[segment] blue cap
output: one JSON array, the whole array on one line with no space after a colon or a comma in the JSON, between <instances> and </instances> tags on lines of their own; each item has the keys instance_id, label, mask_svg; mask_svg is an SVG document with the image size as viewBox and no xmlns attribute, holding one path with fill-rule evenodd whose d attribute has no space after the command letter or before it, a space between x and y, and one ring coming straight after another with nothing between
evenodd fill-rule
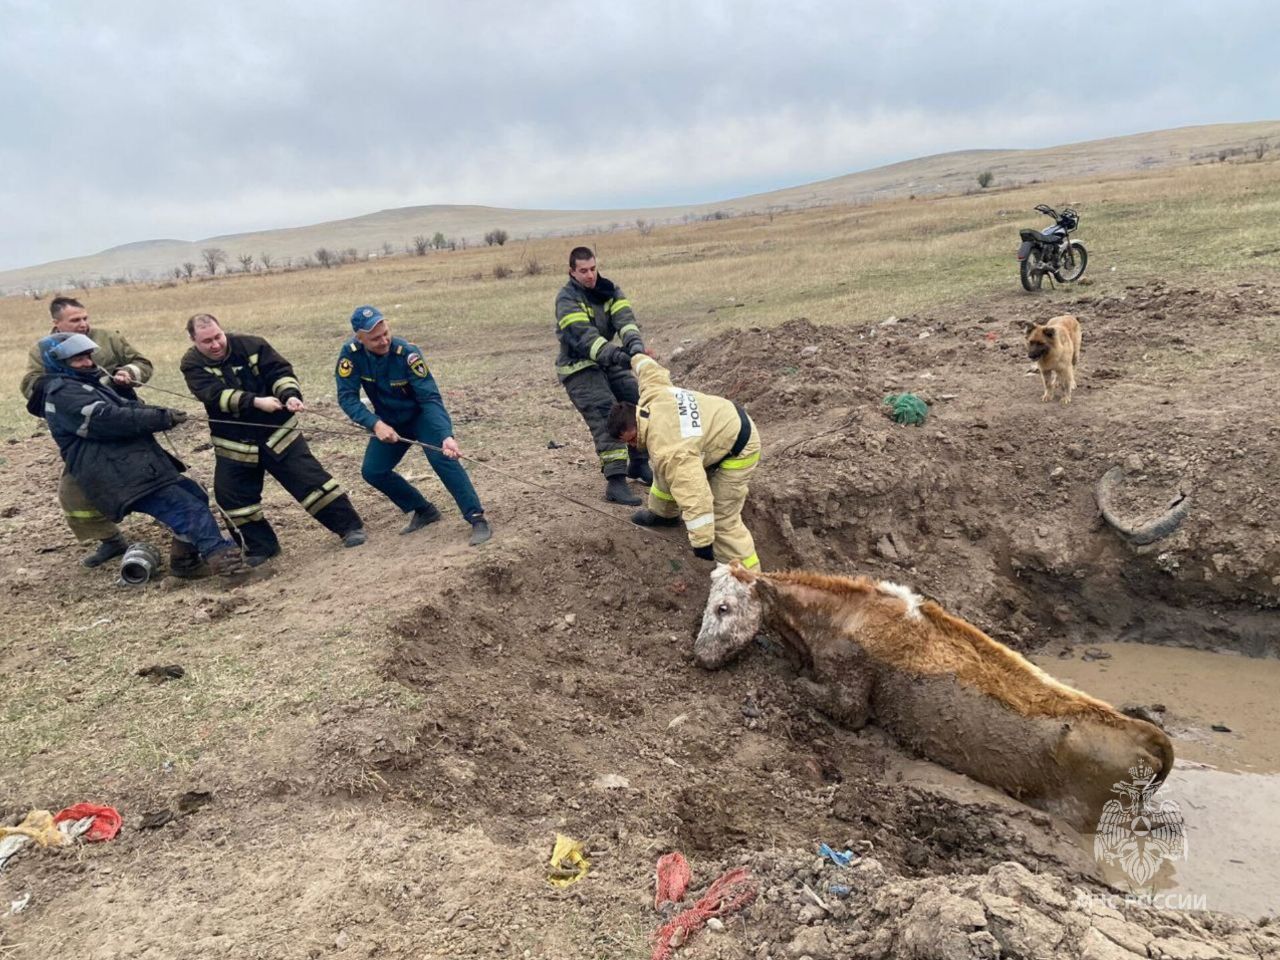
<instances>
[{"instance_id":1,"label":"blue cap","mask_svg":"<svg viewBox=\"0 0 1280 960\"><path fill-rule=\"evenodd\" d=\"M54 360L64 361L81 354L98 350L97 344L86 335L77 333L68 336L49 349L49 354Z\"/></svg>"},{"instance_id":2,"label":"blue cap","mask_svg":"<svg viewBox=\"0 0 1280 960\"><path fill-rule=\"evenodd\" d=\"M384 319L383 315L376 307L365 305L355 309L351 317L351 324L354 332L368 332Z\"/></svg>"}]
</instances>

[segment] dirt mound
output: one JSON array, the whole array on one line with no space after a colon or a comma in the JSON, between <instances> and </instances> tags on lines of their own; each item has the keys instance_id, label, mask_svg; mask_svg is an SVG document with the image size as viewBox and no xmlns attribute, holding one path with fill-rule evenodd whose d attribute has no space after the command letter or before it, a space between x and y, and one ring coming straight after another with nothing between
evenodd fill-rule
<instances>
[{"instance_id":1,"label":"dirt mound","mask_svg":"<svg viewBox=\"0 0 1280 960\"><path fill-rule=\"evenodd\" d=\"M1255 655L1280 655L1270 613L1280 602L1280 541L1274 525L1277 427L1265 414L1269 400L1261 379L1266 356L1248 345L1274 329L1275 291L1254 283L1227 290L1176 289L1157 282L1116 297L1079 297L1060 306L1079 315L1085 333L1079 392L1072 406L1039 403L1039 381L1025 357L1018 321L1045 316L907 316L856 329L820 327L800 318L771 331L739 330L684 351L675 361L679 378L738 396L765 432L765 461L749 504L750 518L774 564L851 569L908 580L1006 642L1025 649L1067 632L1078 638L1125 638L1233 649ZM1126 473L1117 508L1136 523L1159 515L1181 490L1192 498L1191 514L1177 533L1148 547L1133 547L1101 522L1093 494L1100 476L1118 464ZM899 426L885 416L884 395L912 391L931 405L924 427Z\"/></svg>"},{"instance_id":2,"label":"dirt mound","mask_svg":"<svg viewBox=\"0 0 1280 960\"><path fill-rule=\"evenodd\" d=\"M565 830L592 837L607 823L611 840L634 835L705 854L824 836L866 841L885 862L910 875L982 868L1012 858L1032 865L1052 862L1076 876L1088 871L1043 816L1015 805L959 803L940 794L880 781L895 749L876 733L852 734L811 712L790 685L791 670L772 657L753 658L736 669L708 674L690 664L691 640L702 611L704 566L665 559L657 569L644 544L597 535L582 562L551 567L537 565L530 554L491 561L471 572L464 582L395 624L398 641L389 667L394 677L425 692L424 722L412 746L376 766L391 793L426 804L439 816L469 821L482 814L513 840L554 809L563 812ZM628 601L627 586L641 595Z\"/></svg>"}]
</instances>

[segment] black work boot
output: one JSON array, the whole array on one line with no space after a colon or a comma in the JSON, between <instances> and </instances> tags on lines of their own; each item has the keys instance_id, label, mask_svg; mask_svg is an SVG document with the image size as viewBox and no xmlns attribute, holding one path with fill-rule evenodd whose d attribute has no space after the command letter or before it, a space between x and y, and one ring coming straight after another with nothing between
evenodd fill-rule
<instances>
[{"instance_id":1,"label":"black work boot","mask_svg":"<svg viewBox=\"0 0 1280 960\"><path fill-rule=\"evenodd\" d=\"M635 512L631 518L633 523L647 527L672 527L678 525L681 521L676 517L663 517L646 508Z\"/></svg>"},{"instance_id":2,"label":"black work boot","mask_svg":"<svg viewBox=\"0 0 1280 960\"><path fill-rule=\"evenodd\" d=\"M346 548L351 548L360 546L366 543L367 539L367 535L363 527L359 527L347 532L342 538L342 546Z\"/></svg>"},{"instance_id":3,"label":"black work boot","mask_svg":"<svg viewBox=\"0 0 1280 960\"><path fill-rule=\"evenodd\" d=\"M606 488L603 498L608 502L614 502L631 506L636 506L642 503L642 498L632 493L628 487L626 477L622 474L607 477Z\"/></svg>"},{"instance_id":4,"label":"black work boot","mask_svg":"<svg viewBox=\"0 0 1280 960\"><path fill-rule=\"evenodd\" d=\"M110 538L100 541L98 547L91 553L82 558L81 563L84 567L93 568L125 553L128 547L128 543L122 534L116 534Z\"/></svg>"},{"instance_id":5,"label":"black work boot","mask_svg":"<svg viewBox=\"0 0 1280 960\"><path fill-rule=\"evenodd\" d=\"M281 553L281 549L278 542L264 545L260 544L256 545L246 544L243 559L249 567L255 568L265 563Z\"/></svg>"},{"instance_id":6,"label":"black work boot","mask_svg":"<svg viewBox=\"0 0 1280 960\"><path fill-rule=\"evenodd\" d=\"M628 463L627 477L648 486L652 484L653 480L651 469L647 460L633 460Z\"/></svg>"},{"instance_id":7,"label":"black work boot","mask_svg":"<svg viewBox=\"0 0 1280 960\"><path fill-rule=\"evenodd\" d=\"M477 546L489 540L493 534L490 526L484 516L482 515L471 518L472 532L468 545Z\"/></svg>"},{"instance_id":8,"label":"black work boot","mask_svg":"<svg viewBox=\"0 0 1280 960\"><path fill-rule=\"evenodd\" d=\"M412 513L408 524L400 531L400 535L406 535L439 520L441 515L437 508L429 502L425 507L416 509Z\"/></svg>"}]
</instances>

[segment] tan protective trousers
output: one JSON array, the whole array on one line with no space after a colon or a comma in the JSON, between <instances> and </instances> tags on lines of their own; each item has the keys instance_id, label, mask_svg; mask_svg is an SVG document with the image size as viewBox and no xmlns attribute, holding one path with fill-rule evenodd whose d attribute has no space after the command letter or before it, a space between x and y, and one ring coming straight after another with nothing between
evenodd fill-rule
<instances>
[{"instance_id":1,"label":"tan protective trousers","mask_svg":"<svg viewBox=\"0 0 1280 960\"><path fill-rule=\"evenodd\" d=\"M715 533L713 552L718 562L727 563L736 559L749 568L759 568L759 561L751 533L743 521L741 515L749 490L749 478L756 468L761 445L758 431L754 430L746 446L734 461L749 461L748 465L739 467L720 467L708 475L714 505ZM672 500L665 500L656 496L651 492L648 501L648 508L657 515L670 518L680 516L680 507Z\"/></svg>"},{"instance_id":2,"label":"tan protective trousers","mask_svg":"<svg viewBox=\"0 0 1280 960\"><path fill-rule=\"evenodd\" d=\"M85 495L79 485L69 473L64 471L61 477L58 490L59 500L67 522L74 536L81 542L88 542L106 540L120 533L119 527L101 513Z\"/></svg>"}]
</instances>

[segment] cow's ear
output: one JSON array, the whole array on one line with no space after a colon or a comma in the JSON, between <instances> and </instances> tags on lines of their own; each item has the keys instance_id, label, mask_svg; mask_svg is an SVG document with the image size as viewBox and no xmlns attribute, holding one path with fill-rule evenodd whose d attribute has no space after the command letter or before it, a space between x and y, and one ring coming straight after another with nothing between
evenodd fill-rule
<instances>
[{"instance_id":1,"label":"cow's ear","mask_svg":"<svg viewBox=\"0 0 1280 960\"><path fill-rule=\"evenodd\" d=\"M775 606L781 598L781 591L776 583L766 576L760 575L755 575L752 585L755 595L763 602L771 606Z\"/></svg>"}]
</instances>

